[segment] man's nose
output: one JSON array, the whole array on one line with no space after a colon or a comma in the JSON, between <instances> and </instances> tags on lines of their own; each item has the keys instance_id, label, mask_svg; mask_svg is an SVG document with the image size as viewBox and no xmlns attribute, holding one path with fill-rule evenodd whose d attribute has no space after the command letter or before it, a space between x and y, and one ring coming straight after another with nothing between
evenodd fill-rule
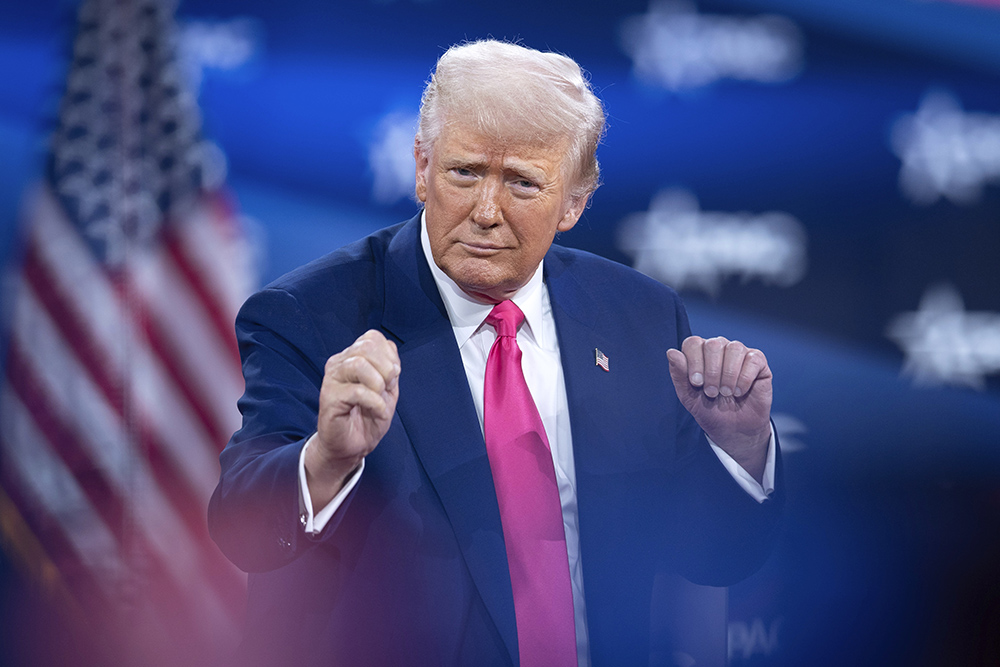
<instances>
[{"instance_id":1,"label":"man's nose","mask_svg":"<svg viewBox=\"0 0 1000 667\"><path fill-rule=\"evenodd\" d=\"M471 216L474 223L484 228L499 224L503 219L500 201L502 194L502 184L488 178L482 181L480 185L477 199Z\"/></svg>"}]
</instances>

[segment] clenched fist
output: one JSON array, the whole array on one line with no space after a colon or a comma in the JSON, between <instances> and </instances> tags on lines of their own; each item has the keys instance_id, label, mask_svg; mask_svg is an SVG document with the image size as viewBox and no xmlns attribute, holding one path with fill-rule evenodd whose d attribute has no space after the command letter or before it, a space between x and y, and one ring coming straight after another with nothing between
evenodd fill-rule
<instances>
[{"instance_id":1,"label":"clenched fist","mask_svg":"<svg viewBox=\"0 0 1000 667\"><path fill-rule=\"evenodd\" d=\"M305 461L307 480L313 507L319 508L327 504L338 492L365 456L375 448L388 429L394 413L399 393L400 360L395 344L378 331L369 330L343 351L332 356L327 360L320 393L317 433L306 452Z\"/></svg>"},{"instance_id":2,"label":"clenched fist","mask_svg":"<svg viewBox=\"0 0 1000 667\"><path fill-rule=\"evenodd\" d=\"M719 337L706 340L696 335L684 339L680 351L673 349L667 351L671 376L679 399L712 441L724 450L758 481L762 478L770 433L770 411L772 399L772 375L765 356L760 350L747 347L741 342Z\"/></svg>"}]
</instances>

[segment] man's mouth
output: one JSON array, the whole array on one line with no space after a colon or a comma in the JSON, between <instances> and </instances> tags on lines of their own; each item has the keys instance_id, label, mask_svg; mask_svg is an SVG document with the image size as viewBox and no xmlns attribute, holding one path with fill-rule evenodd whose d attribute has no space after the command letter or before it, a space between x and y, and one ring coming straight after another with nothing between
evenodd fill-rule
<instances>
[{"instance_id":1,"label":"man's mouth","mask_svg":"<svg viewBox=\"0 0 1000 667\"><path fill-rule=\"evenodd\" d=\"M490 255L495 254L500 251L506 249L506 247L501 245L487 242L463 242L465 241L459 243L465 250L471 254L478 255Z\"/></svg>"}]
</instances>

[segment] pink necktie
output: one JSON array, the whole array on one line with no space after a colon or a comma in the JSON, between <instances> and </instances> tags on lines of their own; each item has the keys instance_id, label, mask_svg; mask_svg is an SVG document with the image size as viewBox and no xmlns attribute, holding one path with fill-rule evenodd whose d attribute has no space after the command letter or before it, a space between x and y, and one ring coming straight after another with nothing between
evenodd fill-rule
<instances>
[{"instance_id":1,"label":"pink necktie","mask_svg":"<svg viewBox=\"0 0 1000 667\"><path fill-rule=\"evenodd\" d=\"M559 667L577 664L574 612L566 543L557 483L547 438L538 412L524 379L516 333L525 316L512 301L502 301L495 306L486 320L497 332L498 336L490 351L486 365L484 395L484 426L485 440L498 500L513 592L521 667Z\"/></svg>"}]
</instances>

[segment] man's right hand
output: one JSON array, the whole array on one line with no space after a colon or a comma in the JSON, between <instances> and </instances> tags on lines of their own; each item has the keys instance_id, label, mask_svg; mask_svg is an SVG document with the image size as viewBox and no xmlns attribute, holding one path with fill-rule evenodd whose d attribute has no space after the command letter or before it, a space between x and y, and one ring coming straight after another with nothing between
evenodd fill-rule
<instances>
[{"instance_id":1,"label":"man's right hand","mask_svg":"<svg viewBox=\"0 0 1000 667\"><path fill-rule=\"evenodd\" d=\"M400 362L396 346L378 331L368 330L350 346L327 360L320 393L317 435L305 453L306 476L313 507L319 510L333 499L366 455L374 449L389 428L398 401Z\"/></svg>"}]
</instances>

